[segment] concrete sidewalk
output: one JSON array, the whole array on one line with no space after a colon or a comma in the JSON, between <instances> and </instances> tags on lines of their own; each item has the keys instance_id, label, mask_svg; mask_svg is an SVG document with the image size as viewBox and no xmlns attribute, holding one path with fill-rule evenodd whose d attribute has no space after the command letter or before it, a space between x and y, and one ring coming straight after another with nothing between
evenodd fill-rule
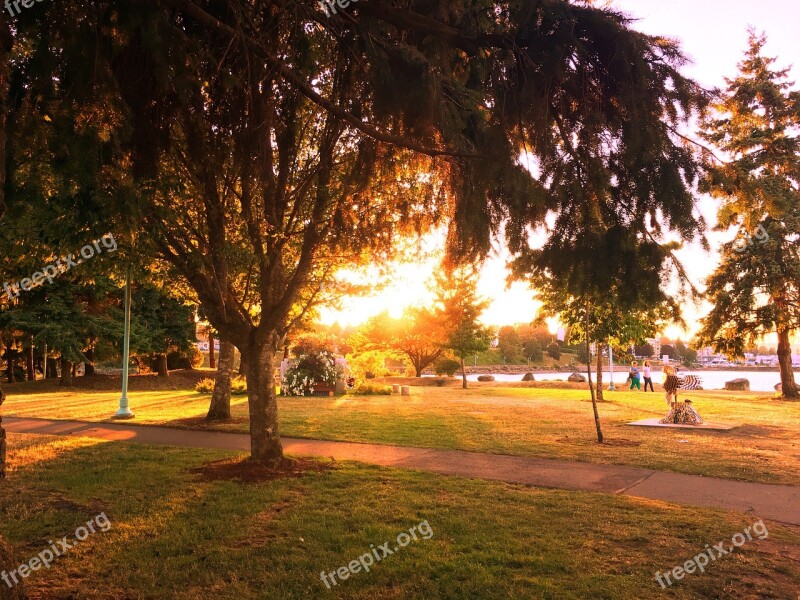
<instances>
[{"instance_id":1,"label":"concrete sidewalk","mask_svg":"<svg viewBox=\"0 0 800 600\"><path fill-rule=\"evenodd\" d=\"M395 446L290 438L282 438L284 449L289 455L331 457L339 461L350 460L385 466L425 470L442 474L562 489L617 494L701 506L729 509L795 525L800 525L800 487L743 482L630 467L513 456ZM108 440L160 445L249 451L249 436L245 434L213 432L113 423L95 423L12 417L4 417L3 424L7 431L18 433L79 436Z\"/></svg>"}]
</instances>

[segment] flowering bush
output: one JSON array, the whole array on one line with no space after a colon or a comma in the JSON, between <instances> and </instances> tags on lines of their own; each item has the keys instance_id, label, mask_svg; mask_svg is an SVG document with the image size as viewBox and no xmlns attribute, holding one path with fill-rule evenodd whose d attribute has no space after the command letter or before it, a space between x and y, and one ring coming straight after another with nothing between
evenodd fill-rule
<instances>
[{"instance_id":1,"label":"flowering bush","mask_svg":"<svg viewBox=\"0 0 800 600\"><path fill-rule=\"evenodd\" d=\"M335 361L335 356L330 350L313 349L307 354L299 354L294 365L290 366L285 372L282 386L283 394L293 396L303 396L312 393L315 385L322 384L334 386L340 373Z\"/></svg>"},{"instance_id":2,"label":"flowering bush","mask_svg":"<svg viewBox=\"0 0 800 600\"><path fill-rule=\"evenodd\" d=\"M200 393L212 393L213 391L215 382L214 379L205 378L197 382L195 390Z\"/></svg>"},{"instance_id":3,"label":"flowering bush","mask_svg":"<svg viewBox=\"0 0 800 600\"><path fill-rule=\"evenodd\" d=\"M234 376L231 380L231 393L234 395L243 395L247 394L247 386L246 379L241 376Z\"/></svg>"}]
</instances>

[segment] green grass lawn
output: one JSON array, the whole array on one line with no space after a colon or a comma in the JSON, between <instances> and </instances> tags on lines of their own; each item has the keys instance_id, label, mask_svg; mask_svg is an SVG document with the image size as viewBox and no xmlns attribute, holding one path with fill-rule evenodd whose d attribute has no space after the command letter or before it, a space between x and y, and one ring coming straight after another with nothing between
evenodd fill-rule
<instances>
[{"instance_id":1,"label":"green grass lawn","mask_svg":"<svg viewBox=\"0 0 800 600\"><path fill-rule=\"evenodd\" d=\"M152 447L85 439L9 434L10 478L0 486L0 533L13 544L18 559L25 562L102 511L112 523L109 531L96 533L56 560L49 570L36 570L27 581L33 598L382 598L590 598L594 599L689 598L794 598L800 576L800 533L767 521L769 538L750 542L714 562L705 572L688 575L665 592L655 580L655 572L669 570L704 550L706 545L729 540L755 521L753 517L716 510L686 508L655 501L605 495L539 489L352 464L339 464L333 471L312 473L300 478L258 483L209 481L190 471L206 462L236 456L228 452ZM320 571L333 571L388 541L426 519L434 535L414 542L328 591L320 579Z\"/></svg>"},{"instance_id":2,"label":"green grass lawn","mask_svg":"<svg viewBox=\"0 0 800 600\"><path fill-rule=\"evenodd\" d=\"M387 396L279 399L281 435L300 437L463 450L627 465L767 483L800 484L800 404L754 393L716 391L690 392L697 408L705 420L739 423L743 426L728 432L653 429L627 426L626 422L665 414L663 394L621 391L606 394L608 400L599 406L602 422L609 444L596 445L591 406L586 390L488 386L469 389L425 387L412 388L412 397ZM41 393L41 383L6 387L9 396L3 414L61 419L107 420L116 409L119 393L82 390L65 391L54 387ZM204 428L209 396L183 390L130 393L131 405L136 414L135 423ZM246 396L233 396L233 420L213 427L226 431L248 431Z\"/></svg>"}]
</instances>

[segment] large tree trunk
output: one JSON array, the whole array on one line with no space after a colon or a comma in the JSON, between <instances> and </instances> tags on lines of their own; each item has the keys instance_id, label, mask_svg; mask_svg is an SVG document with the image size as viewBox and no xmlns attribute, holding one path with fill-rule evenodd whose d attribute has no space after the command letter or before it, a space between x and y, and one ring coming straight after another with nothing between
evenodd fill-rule
<instances>
[{"instance_id":1,"label":"large tree trunk","mask_svg":"<svg viewBox=\"0 0 800 600\"><path fill-rule=\"evenodd\" d=\"M27 379L30 381L35 381L36 376L35 373L35 364L34 351L33 336L31 336L29 346L27 350L26 359L27 357L26 363Z\"/></svg>"},{"instance_id":2,"label":"large tree trunk","mask_svg":"<svg viewBox=\"0 0 800 600\"><path fill-rule=\"evenodd\" d=\"M275 463L284 457L278 429L278 411L274 375L274 361L279 339L275 332L270 332L265 339L260 339L255 331L249 337L248 344L243 354L247 361L247 380L251 444L251 460L263 463Z\"/></svg>"},{"instance_id":3,"label":"large tree trunk","mask_svg":"<svg viewBox=\"0 0 800 600\"><path fill-rule=\"evenodd\" d=\"M790 338L790 333L788 329L783 329L778 331L778 347L777 351L781 377L782 395L785 398L796 399L800 398L800 391L794 378L794 374L792 368L792 362Z\"/></svg>"},{"instance_id":4,"label":"large tree trunk","mask_svg":"<svg viewBox=\"0 0 800 600\"><path fill-rule=\"evenodd\" d=\"M467 389L467 378L464 359L463 357L459 360L461 360L462 380L462 385L463 389Z\"/></svg>"},{"instance_id":5,"label":"large tree trunk","mask_svg":"<svg viewBox=\"0 0 800 600\"><path fill-rule=\"evenodd\" d=\"M169 373L168 374L167 361L167 357L166 353L158 353L156 356L156 363L157 373L159 377L168 377Z\"/></svg>"},{"instance_id":6,"label":"large tree trunk","mask_svg":"<svg viewBox=\"0 0 800 600\"><path fill-rule=\"evenodd\" d=\"M213 335L210 330L208 333L209 353L209 366L212 370L216 368L215 342L215 340ZM222 345L219 352L222 353Z\"/></svg>"},{"instance_id":7,"label":"large tree trunk","mask_svg":"<svg viewBox=\"0 0 800 600\"><path fill-rule=\"evenodd\" d=\"M411 362L415 372L415 376L418 378L422 376L423 364L423 359L419 356L412 356L411 354L407 354L407 355Z\"/></svg>"},{"instance_id":8,"label":"large tree trunk","mask_svg":"<svg viewBox=\"0 0 800 600\"><path fill-rule=\"evenodd\" d=\"M597 401L600 402L604 401L603 392L603 367L602 354L603 344L597 342L597 352L596 375L597 380L596 383L596 393Z\"/></svg>"},{"instance_id":9,"label":"large tree trunk","mask_svg":"<svg viewBox=\"0 0 800 600\"><path fill-rule=\"evenodd\" d=\"M58 385L68 387L73 385L72 372L72 362L63 358L61 360L61 379Z\"/></svg>"},{"instance_id":10,"label":"large tree trunk","mask_svg":"<svg viewBox=\"0 0 800 600\"><path fill-rule=\"evenodd\" d=\"M84 364L84 376L91 376L95 375L94 356L95 353L93 348L89 348L85 353L87 360Z\"/></svg>"},{"instance_id":11,"label":"large tree trunk","mask_svg":"<svg viewBox=\"0 0 800 600\"><path fill-rule=\"evenodd\" d=\"M234 347L232 343L225 341L221 341L220 345L219 364L209 410L207 415L207 419L212 420L224 420L231 418L231 410L230 406L231 396L231 381L234 362Z\"/></svg>"}]
</instances>

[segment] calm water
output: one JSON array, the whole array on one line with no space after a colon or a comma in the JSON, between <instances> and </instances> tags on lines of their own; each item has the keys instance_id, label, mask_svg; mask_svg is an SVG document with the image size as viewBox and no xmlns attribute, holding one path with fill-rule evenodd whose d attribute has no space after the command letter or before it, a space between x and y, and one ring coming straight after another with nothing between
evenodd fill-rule
<instances>
[{"instance_id":1,"label":"calm water","mask_svg":"<svg viewBox=\"0 0 800 600\"><path fill-rule=\"evenodd\" d=\"M702 380L704 389L724 389L725 382L738 378L745 378L749 380L751 391L774 392L774 386L781 381L778 371L690 371L680 371L680 375L691 374L699 376ZM533 373L537 381L560 380L565 380L572 372ZM618 371L615 367L614 380L615 384L625 385L628 371L622 367ZM494 374L496 381L521 381L523 374ZM658 371L653 373L653 383L661 383L663 379L662 373ZM608 370L603 372L603 383L608 383L610 379ZM467 379L471 381L476 381L479 374L468 374ZM800 373L795 373L795 378L800 382Z\"/></svg>"}]
</instances>

